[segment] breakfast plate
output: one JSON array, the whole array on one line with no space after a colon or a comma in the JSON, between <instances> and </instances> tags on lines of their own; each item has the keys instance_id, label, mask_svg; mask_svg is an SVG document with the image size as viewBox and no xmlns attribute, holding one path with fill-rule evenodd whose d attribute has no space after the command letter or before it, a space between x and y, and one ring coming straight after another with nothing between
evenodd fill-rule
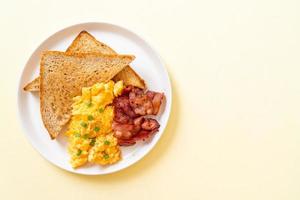
<instances>
[{"instance_id":1,"label":"breakfast plate","mask_svg":"<svg viewBox=\"0 0 300 200\"><path fill-rule=\"evenodd\" d=\"M26 137L35 149L48 161L61 168L74 173L89 175L96 175L112 173L128 167L143 158L153 148L160 138L167 124L171 110L172 96L171 86L168 74L161 59L158 54L146 41L136 34L131 31L120 26L107 23L84 23L71 26L63 29L55 33L46 39L33 53L26 64L21 74L18 89L18 112L20 121L25 133ZM87 164L79 168L74 169L70 164L70 159L67 150L67 136L60 134L55 140L51 140L43 122L40 110L40 100L39 93L27 92L23 90L25 85L39 75L41 54L46 50L65 51L79 32L85 30L102 42L107 44L120 54L131 54L135 56L134 61L130 63L131 68L145 80L148 90L163 92L165 99L161 105L159 114L154 117L160 125L158 132L149 140L125 147L121 146L122 158L119 162L109 165L104 166L92 164Z\"/></svg>"}]
</instances>

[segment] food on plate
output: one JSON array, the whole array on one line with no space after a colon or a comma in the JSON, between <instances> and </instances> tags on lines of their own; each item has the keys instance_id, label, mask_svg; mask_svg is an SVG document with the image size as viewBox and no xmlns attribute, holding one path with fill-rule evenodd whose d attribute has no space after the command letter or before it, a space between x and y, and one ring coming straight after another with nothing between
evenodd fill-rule
<instances>
[{"instance_id":1,"label":"food on plate","mask_svg":"<svg viewBox=\"0 0 300 200\"><path fill-rule=\"evenodd\" d=\"M74 54L70 55L62 52L48 51L43 54L41 59L40 74L40 108L43 122L51 137L53 140L61 132L64 126L69 120L71 116L71 112L72 98L79 95L82 87L90 86L98 82L105 82L110 80L133 60L135 56L123 55L106 55L93 53L89 54Z\"/></svg>"},{"instance_id":2,"label":"food on plate","mask_svg":"<svg viewBox=\"0 0 300 200\"><path fill-rule=\"evenodd\" d=\"M160 126L157 120L145 116L152 115L157 115L160 109L164 97L163 93L161 93L150 91L145 92L141 89L133 86L127 86L119 97L116 97L113 102L114 108L114 121L112 125L113 130L115 135L118 139L119 145L123 146L127 146L134 145L137 141L141 140L145 140L152 137L158 130Z\"/></svg>"},{"instance_id":3,"label":"food on plate","mask_svg":"<svg viewBox=\"0 0 300 200\"><path fill-rule=\"evenodd\" d=\"M120 95L124 87L122 80L115 84L112 80L106 83L97 83L90 87L82 87L82 96L77 96L73 98L72 111L72 117L66 134L69 139L69 153L71 157L71 165L75 168L84 165L87 161L104 165L107 164L112 164L120 159L120 151L117 144L117 140L112 133L112 125L114 113L112 104L113 100L116 96Z\"/></svg>"},{"instance_id":4,"label":"food on plate","mask_svg":"<svg viewBox=\"0 0 300 200\"><path fill-rule=\"evenodd\" d=\"M25 91L36 92L40 90L40 77L38 77L36 78L26 85L24 88Z\"/></svg>"},{"instance_id":5,"label":"food on plate","mask_svg":"<svg viewBox=\"0 0 300 200\"><path fill-rule=\"evenodd\" d=\"M114 134L110 134L106 135L102 135L96 138L95 143L95 145L90 149L88 159L89 162L101 165L104 165L113 164L117 162L121 159L121 152L117 142L117 139L112 135Z\"/></svg>"},{"instance_id":6,"label":"food on plate","mask_svg":"<svg viewBox=\"0 0 300 200\"><path fill-rule=\"evenodd\" d=\"M107 45L95 39L91 34L86 31L81 31L79 34L65 52L69 54L80 53L99 53L109 55L116 55L117 53L111 48ZM115 81L123 80L123 82L127 85L132 85L143 89L146 87L144 81L129 65L122 69L119 73L117 73L113 79ZM29 91L33 92L38 91L40 90L39 85L40 87L40 82L39 84L40 78L38 77L31 82L27 84L24 88L25 91Z\"/></svg>"},{"instance_id":7,"label":"food on plate","mask_svg":"<svg viewBox=\"0 0 300 200\"><path fill-rule=\"evenodd\" d=\"M123 81L116 82L112 81L97 83L90 87L83 87L81 95L73 98L72 111L72 115L66 135L68 136L69 145L68 149L71 158L70 162L73 168L77 168L89 162L102 165L113 164L121 159L121 154L119 146L128 146L133 145L138 141L150 139L159 129L160 126L157 120L146 116L149 115L155 115L159 112L164 94L151 91L144 92L143 90L133 86L124 87Z\"/></svg>"},{"instance_id":8,"label":"food on plate","mask_svg":"<svg viewBox=\"0 0 300 200\"><path fill-rule=\"evenodd\" d=\"M73 168L77 168L89 163L104 165L114 164L122 159L121 146L130 146L135 144L140 141L145 141L150 139L159 131L160 125L155 117L159 114L162 103L165 98L163 93L146 90L145 82L141 79L129 65L133 61L135 57L131 55L118 55L115 51L105 44L98 41L86 31L82 31L72 43L66 52L51 51L47 51L42 54L40 65L40 76L35 79L24 87L25 91L40 91L40 109L43 122L51 138L54 139L62 132L66 131L64 135L68 137L68 152L70 156L70 162Z\"/></svg>"}]
</instances>

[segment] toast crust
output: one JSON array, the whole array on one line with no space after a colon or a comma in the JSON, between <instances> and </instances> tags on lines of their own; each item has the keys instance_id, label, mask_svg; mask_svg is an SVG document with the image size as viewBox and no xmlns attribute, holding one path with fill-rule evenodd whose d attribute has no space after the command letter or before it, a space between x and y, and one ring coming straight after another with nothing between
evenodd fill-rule
<instances>
[{"instance_id":1,"label":"toast crust","mask_svg":"<svg viewBox=\"0 0 300 200\"><path fill-rule=\"evenodd\" d=\"M101 47L101 52L98 50L85 50L85 52L83 53L93 52L105 54L117 54L112 48L105 44L99 41L93 36L89 33L87 31L83 30L78 35L73 41L69 47L67 48L66 53L72 53L81 52L83 51L79 48L82 47L79 43L84 40L83 37L88 37L90 41L94 42L97 45Z\"/></svg>"},{"instance_id":2,"label":"toast crust","mask_svg":"<svg viewBox=\"0 0 300 200\"><path fill-rule=\"evenodd\" d=\"M36 77L36 78L27 84L23 89L24 91L37 92L40 90L40 77Z\"/></svg>"}]
</instances>

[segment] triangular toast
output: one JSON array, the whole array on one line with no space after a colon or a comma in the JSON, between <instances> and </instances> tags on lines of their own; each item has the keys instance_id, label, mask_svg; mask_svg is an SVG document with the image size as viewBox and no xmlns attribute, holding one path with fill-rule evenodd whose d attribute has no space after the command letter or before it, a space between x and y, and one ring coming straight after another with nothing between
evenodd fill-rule
<instances>
[{"instance_id":1,"label":"triangular toast","mask_svg":"<svg viewBox=\"0 0 300 200\"><path fill-rule=\"evenodd\" d=\"M117 53L111 48L107 45L97 40L90 34L86 31L81 31L79 34L68 48L66 52L71 54L74 53L96 53L107 54L116 55ZM114 77L113 80L117 81L119 80L123 80L125 85L132 85L143 89L146 87L143 79L141 79L137 73L129 66L127 66ZM39 91L40 84L39 83L39 76L25 86L23 90L28 91L34 92L35 91Z\"/></svg>"}]
</instances>

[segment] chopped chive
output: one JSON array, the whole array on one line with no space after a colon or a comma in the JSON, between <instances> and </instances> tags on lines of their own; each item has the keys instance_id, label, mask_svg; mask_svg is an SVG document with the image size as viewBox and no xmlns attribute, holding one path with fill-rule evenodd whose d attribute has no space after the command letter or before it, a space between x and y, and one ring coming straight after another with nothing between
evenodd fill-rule
<instances>
[{"instance_id":1,"label":"chopped chive","mask_svg":"<svg viewBox=\"0 0 300 200\"><path fill-rule=\"evenodd\" d=\"M78 149L78 151L76 155L79 156L81 155L82 151L81 149Z\"/></svg>"},{"instance_id":2,"label":"chopped chive","mask_svg":"<svg viewBox=\"0 0 300 200\"><path fill-rule=\"evenodd\" d=\"M97 139L93 138L90 143L91 146L94 146L96 141L96 140Z\"/></svg>"},{"instance_id":3,"label":"chopped chive","mask_svg":"<svg viewBox=\"0 0 300 200\"><path fill-rule=\"evenodd\" d=\"M97 132L101 129L99 127L95 127L94 130L96 132Z\"/></svg>"},{"instance_id":4,"label":"chopped chive","mask_svg":"<svg viewBox=\"0 0 300 200\"><path fill-rule=\"evenodd\" d=\"M82 137L85 139L89 138L89 134L86 134Z\"/></svg>"},{"instance_id":5,"label":"chopped chive","mask_svg":"<svg viewBox=\"0 0 300 200\"><path fill-rule=\"evenodd\" d=\"M94 119L95 118L91 115L88 115L88 120L90 121Z\"/></svg>"},{"instance_id":6,"label":"chopped chive","mask_svg":"<svg viewBox=\"0 0 300 200\"><path fill-rule=\"evenodd\" d=\"M105 145L109 145L111 143L109 141L105 140L104 143Z\"/></svg>"},{"instance_id":7,"label":"chopped chive","mask_svg":"<svg viewBox=\"0 0 300 200\"><path fill-rule=\"evenodd\" d=\"M85 128L87 128L88 124L84 122L81 122L80 125Z\"/></svg>"},{"instance_id":8,"label":"chopped chive","mask_svg":"<svg viewBox=\"0 0 300 200\"><path fill-rule=\"evenodd\" d=\"M74 133L75 137L80 137L82 135L78 132Z\"/></svg>"},{"instance_id":9,"label":"chopped chive","mask_svg":"<svg viewBox=\"0 0 300 200\"><path fill-rule=\"evenodd\" d=\"M104 153L103 158L107 160L108 158L109 160L109 155L107 154L105 154Z\"/></svg>"},{"instance_id":10,"label":"chopped chive","mask_svg":"<svg viewBox=\"0 0 300 200\"><path fill-rule=\"evenodd\" d=\"M100 113L104 112L104 110L105 109L101 108L99 110Z\"/></svg>"},{"instance_id":11,"label":"chopped chive","mask_svg":"<svg viewBox=\"0 0 300 200\"><path fill-rule=\"evenodd\" d=\"M90 100L87 104L86 103L87 107L91 107L93 105L91 101Z\"/></svg>"}]
</instances>

